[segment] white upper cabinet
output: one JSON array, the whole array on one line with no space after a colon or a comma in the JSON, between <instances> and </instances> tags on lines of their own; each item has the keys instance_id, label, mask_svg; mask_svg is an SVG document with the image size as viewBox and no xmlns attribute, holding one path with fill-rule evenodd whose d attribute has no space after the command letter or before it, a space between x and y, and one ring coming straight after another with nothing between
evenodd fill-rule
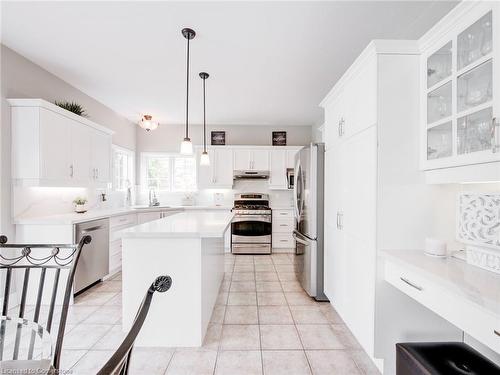
<instances>
[{"instance_id":1,"label":"white upper cabinet","mask_svg":"<svg viewBox=\"0 0 500 375\"><path fill-rule=\"evenodd\" d=\"M289 168L294 169L295 165L295 157L299 149L299 148L295 149L291 149L286 151L286 166L287 170Z\"/></svg>"},{"instance_id":2,"label":"white upper cabinet","mask_svg":"<svg viewBox=\"0 0 500 375\"><path fill-rule=\"evenodd\" d=\"M267 150L253 150L252 153L252 162L251 169L256 170L269 170L270 166L269 165L269 151Z\"/></svg>"},{"instance_id":3,"label":"white upper cabinet","mask_svg":"<svg viewBox=\"0 0 500 375\"><path fill-rule=\"evenodd\" d=\"M12 114L12 121L20 126L13 126L13 146L15 154L15 165L34 165L27 174L26 168L21 167L21 170L13 169L16 174L15 178L38 178L50 180L60 180L69 179L73 176L74 172L71 160L72 153L70 140L72 131L72 123L68 124L66 119L53 112L43 109L27 109L29 115L33 114L31 125L38 122L38 129L28 126L22 130L23 124L28 124L26 113L19 113L19 111L26 112L16 108ZM26 135L23 131L29 131L29 127L35 131L25 140ZM32 144L35 148L29 148ZM35 152L39 147L39 153ZM35 165L40 165L39 169Z\"/></svg>"},{"instance_id":4,"label":"white upper cabinet","mask_svg":"<svg viewBox=\"0 0 500 375\"><path fill-rule=\"evenodd\" d=\"M91 178L95 181L99 183L106 183L111 181L111 137L107 135L100 132L93 132L91 139L91 145L92 155L91 159L92 163L91 174Z\"/></svg>"},{"instance_id":5,"label":"white upper cabinet","mask_svg":"<svg viewBox=\"0 0 500 375\"><path fill-rule=\"evenodd\" d=\"M234 169L237 170L246 170L251 169L252 157L252 151L248 149L235 149L233 154L234 156Z\"/></svg>"},{"instance_id":6,"label":"white upper cabinet","mask_svg":"<svg viewBox=\"0 0 500 375\"><path fill-rule=\"evenodd\" d=\"M92 133L90 129L75 122L70 128L71 136L71 140L68 146L71 145L71 170L72 178L77 181L88 182L91 176L91 159L89 156L89 151L91 148L91 139Z\"/></svg>"},{"instance_id":7,"label":"white upper cabinet","mask_svg":"<svg viewBox=\"0 0 500 375\"><path fill-rule=\"evenodd\" d=\"M232 188L233 184L233 149L220 146L216 148L211 148L207 150L210 160L210 166L201 166L199 162L201 154L203 150L201 148L197 150L198 170L198 189L211 188Z\"/></svg>"},{"instance_id":8,"label":"white upper cabinet","mask_svg":"<svg viewBox=\"0 0 500 375\"><path fill-rule=\"evenodd\" d=\"M111 137L112 131L45 101L40 99L8 99L11 106L12 138L12 151L13 161L12 176L16 183L34 186L87 186L95 184L105 184L111 181L110 165L111 155Z\"/></svg>"},{"instance_id":9,"label":"white upper cabinet","mask_svg":"<svg viewBox=\"0 0 500 375\"><path fill-rule=\"evenodd\" d=\"M500 104L500 33L492 31L500 28L500 4L493 2L470 2L468 12L463 12L458 16L450 16L428 32L420 41L422 52L421 68L422 105L421 116L421 169L428 171L442 169L432 173L447 173L449 168L461 167L462 179L457 174L456 179L442 182L454 182L469 181L472 174L476 175L478 181L497 177L482 175L476 170L462 168L467 166L500 161L500 125L499 118Z\"/></svg>"},{"instance_id":10,"label":"white upper cabinet","mask_svg":"<svg viewBox=\"0 0 500 375\"><path fill-rule=\"evenodd\" d=\"M229 149L215 149L214 155L213 159L215 172L214 174L215 178L214 182L215 186L220 187L227 187L229 188L233 186L233 150Z\"/></svg>"},{"instance_id":11,"label":"white upper cabinet","mask_svg":"<svg viewBox=\"0 0 500 375\"><path fill-rule=\"evenodd\" d=\"M287 189L286 171L287 165L287 150L272 150L270 153L270 174L269 187L272 189Z\"/></svg>"},{"instance_id":12,"label":"white upper cabinet","mask_svg":"<svg viewBox=\"0 0 500 375\"><path fill-rule=\"evenodd\" d=\"M269 151L266 149L234 149L234 170L269 170Z\"/></svg>"}]
</instances>

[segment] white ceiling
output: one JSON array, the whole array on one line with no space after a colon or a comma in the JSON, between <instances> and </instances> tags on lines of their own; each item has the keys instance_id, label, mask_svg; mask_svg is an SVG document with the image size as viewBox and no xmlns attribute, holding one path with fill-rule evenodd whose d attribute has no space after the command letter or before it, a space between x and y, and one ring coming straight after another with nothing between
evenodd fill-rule
<instances>
[{"instance_id":1,"label":"white ceiling","mask_svg":"<svg viewBox=\"0 0 500 375\"><path fill-rule=\"evenodd\" d=\"M185 98L185 40L179 31L184 27L192 27L198 33L191 45L191 118L193 123L200 123L202 118L200 71L205 70L211 75L207 82L207 119L211 124L228 125L246 124L283 126L290 125L310 125L321 120L321 111L317 105L371 39L417 39L453 7L457 2L417 1L355 2L86 2L2 2L2 43L130 119L137 121L142 113L149 113L165 124L179 124L184 122Z\"/></svg>"}]
</instances>

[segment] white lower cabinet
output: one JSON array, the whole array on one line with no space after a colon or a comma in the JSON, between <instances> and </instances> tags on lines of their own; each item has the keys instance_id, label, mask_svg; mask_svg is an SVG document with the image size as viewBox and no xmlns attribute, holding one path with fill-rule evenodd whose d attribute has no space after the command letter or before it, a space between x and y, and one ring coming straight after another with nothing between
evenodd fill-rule
<instances>
[{"instance_id":1,"label":"white lower cabinet","mask_svg":"<svg viewBox=\"0 0 500 375\"><path fill-rule=\"evenodd\" d=\"M137 222L138 224L142 224L151 221L156 220L161 218L161 212L157 211L153 212L146 212L138 213L137 216Z\"/></svg>"},{"instance_id":2,"label":"white lower cabinet","mask_svg":"<svg viewBox=\"0 0 500 375\"><path fill-rule=\"evenodd\" d=\"M292 235L294 228L294 222L293 209L272 209L272 247L278 249L290 249L295 248L295 241Z\"/></svg>"}]
</instances>

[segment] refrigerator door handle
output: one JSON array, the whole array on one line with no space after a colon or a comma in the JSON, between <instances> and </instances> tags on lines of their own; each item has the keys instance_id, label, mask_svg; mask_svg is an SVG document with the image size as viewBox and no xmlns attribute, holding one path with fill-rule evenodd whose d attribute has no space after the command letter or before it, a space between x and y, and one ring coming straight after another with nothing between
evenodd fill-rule
<instances>
[{"instance_id":1,"label":"refrigerator door handle","mask_svg":"<svg viewBox=\"0 0 500 375\"><path fill-rule=\"evenodd\" d=\"M305 239L298 231L294 230L292 234L293 238L298 242L306 246L310 246L309 240Z\"/></svg>"}]
</instances>

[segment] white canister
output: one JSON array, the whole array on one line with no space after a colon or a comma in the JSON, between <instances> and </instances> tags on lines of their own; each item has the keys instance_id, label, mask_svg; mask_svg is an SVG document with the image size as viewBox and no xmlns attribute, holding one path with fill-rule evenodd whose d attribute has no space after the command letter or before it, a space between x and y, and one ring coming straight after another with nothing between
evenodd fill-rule
<instances>
[{"instance_id":1,"label":"white canister","mask_svg":"<svg viewBox=\"0 0 500 375\"><path fill-rule=\"evenodd\" d=\"M438 239L430 238L426 238L425 241L425 251L424 249L425 254L432 256L442 257L446 257L447 255L447 248L446 241Z\"/></svg>"}]
</instances>

